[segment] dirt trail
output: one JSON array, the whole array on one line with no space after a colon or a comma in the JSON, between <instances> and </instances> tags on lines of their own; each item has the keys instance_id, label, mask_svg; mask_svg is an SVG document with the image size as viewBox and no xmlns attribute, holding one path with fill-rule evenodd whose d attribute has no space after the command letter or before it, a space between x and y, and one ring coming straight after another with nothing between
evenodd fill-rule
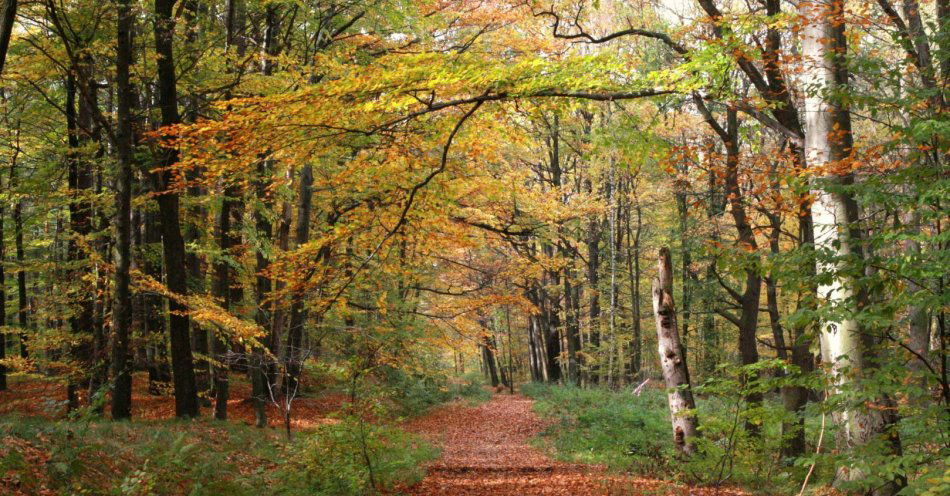
<instances>
[{"instance_id":1,"label":"dirt trail","mask_svg":"<svg viewBox=\"0 0 950 496\"><path fill-rule=\"evenodd\" d=\"M417 496L451 495L455 496L480 495L521 496L526 495L700 495L696 489L672 485L662 481L612 476L605 473L600 467L554 461L529 444L529 440L539 434L545 425L532 410L532 400L519 395L496 394L486 403L473 407L460 403L453 403L408 424L407 429L422 435L442 448L442 456L428 467L428 476L407 493Z\"/></svg>"}]
</instances>

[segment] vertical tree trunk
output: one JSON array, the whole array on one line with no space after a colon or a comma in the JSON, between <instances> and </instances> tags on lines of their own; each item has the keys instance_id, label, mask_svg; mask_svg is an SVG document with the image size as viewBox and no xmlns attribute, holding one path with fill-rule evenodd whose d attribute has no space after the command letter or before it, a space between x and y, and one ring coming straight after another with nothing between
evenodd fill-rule
<instances>
[{"instance_id":1,"label":"vertical tree trunk","mask_svg":"<svg viewBox=\"0 0 950 496\"><path fill-rule=\"evenodd\" d=\"M492 341L487 334L483 336L483 343L481 344L483 357L487 375L490 380L492 387L498 387L500 383Z\"/></svg>"},{"instance_id":2,"label":"vertical tree trunk","mask_svg":"<svg viewBox=\"0 0 950 496\"><path fill-rule=\"evenodd\" d=\"M541 296L544 302L545 313L543 334L545 339L546 361L546 368L549 382L559 382L562 377L561 367L559 362L561 353L560 318L560 307L548 293L542 289Z\"/></svg>"},{"instance_id":3,"label":"vertical tree trunk","mask_svg":"<svg viewBox=\"0 0 950 496\"><path fill-rule=\"evenodd\" d=\"M272 242L273 227L268 214L273 208L274 202L269 189L273 172L272 162L262 160L258 165L256 184L256 192L260 205L254 210L255 228L259 245L256 254L256 323L267 331L263 344L272 353L276 351L272 344L274 340L272 324L273 304L266 302L273 288L273 283L265 273L270 264L269 257L262 244ZM263 427L267 426L266 409L266 402L268 395L268 365L263 348L259 347L254 349L250 373L252 385L252 393L256 427ZM262 67L262 72L266 77L272 73L274 64L269 57L276 55L276 39L278 32L278 6L269 3L266 10L263 54L265 58Z\"/></svg>"},{"instance_id":4,"label":"vertical tree trunk","mask_svg":"<svg viewBox=\"0 0 950 496\"><path fill-rule=\"evenodd\" d=\"M286 366L288 370L289 384L284 385L285 391L295 389L302 368L301 357L305 356L301 351L304 325L307 319L307 310L304 304L304 295L296 291L293 296L288 334L286 346ZM313 178L312 167L308 164L301 169L300 176L300 188L298 202L296 241L298 247L303 245L309 241L309 235L312 205L312 190Z\"/></svg>"},{"instance_id":5,"label":"vertical tree trunk","mask_svg":"<svg viewBox=\"0 0 950 496\"><path fill-rule=\"evenodd\" d=\"M631 235L630 216L629 213L626 220L627 236L627 265L631 296L632 320L632 339L630 345L630 363L628 373L628 380L635 380L640 374L642 363L642 340L640 294L640 242L642 227L642 211L638 200L635 200L634 210L636 217L636 231Z\"/></svg>"},{"instance_id":6,"label":"vertical tree trunk","mask_svg":"<svg viewBox=\"0 0 950 496\"><path fill-rule=\"evenodd\" d=\"M22 213L24 202L24 198L20 198L13 204L12 218L14 225L15 254L17 263L17 289L18 299L17 314L19 331L18 336L20 347L20 357L25 359L29 358L27 330L29 325L29 305L27 293L26 274L24 266L25 260ZM16 148L10 161L10 178L8 189L11 194L17 194L16 189L18 182L18 174L17 161L19 154L19 143L20 131L18 126L15 134Z\"/></svg>"},{"instance_id":7,"label":"vertical tree trunk","mask_svg":"<svg viewBox=\"0 0 950 496\"><path fill-rule=\"evenodd\" d=\"M218 259L215 263L215 276L214 293L225 311L230 311L231 305L230 256L231 258L232 236L231 229L234 188L229 185L223 189L223 198L217 224L218 246L221 252ZM228 356L229 348L227 336L218 331L213 334L212 343L213 364L212 369L213 383L215 394L214 417L219 420L225 420L227 416L227 404L229 397L229 360Z\"/></svg>"},{"instance_id":8,"label":"vertical tree trunk","mask_svg":"<svg viewBox=\"0 0 950 496\"><path fill-rule=\"evenodd\" d=\"M143 294L142 299L142 317L143 333L146 338L146 356L149 382L148 389L150 394L159 395L162 391L161 385L172 381L167 356L167 347L166 324L164 314L164 300L161 296L152 294ZM161 234L158 216L155 212L146 212L144 216L144 227L143 262L145 273L157 280L162 280L162 263L153 250L161 244Z\"/></svg>"},{"instance_id":9,"label":"vertical tree trunk","mask_svg":"<svg viewBox=\"0 0 950 496\"><path fill-rule=\"evenodd\" d=\"M746 262L744 291L739 300L740 307L739 328L739 350L743 366L755 364L759 359L756 340L762 280L758 270L758 246L753 229L748 219L739 182L739 129L736 108L730 107L727 111L727 124L726 131L728 138L724 144L727 152L725 181L727 198L738 235L738 247L741 251L750 253L750 261ZM762 393L754 392L746 395L746 400L753 409L762 403ZM754 434L759 433L757 424L747 423L747 429ZM745 377L744 380L755 381L759 378L756 373L753 377Z\"/></svg>"},{"instance_id":10,"label":"vertical tree trunk","mask_svg":"<svg viewBox=\"0 0 950 496\"><path fill-rule=\"evenodd\" d=\"M204 407L211 406L210 395L213 394L211 364L209 360L212 354L210 347L209 333L198 321L190 320L191 334L190 338L195 357L194 366L199 405ZM183 235L186 247L201 244L203 233L207 230L208 210L199 202L194 200L187 210L187 216L190 221L183 226ZM197 250L187 250L185 256L185 265L188 271L188 286L195 294L204 294L207 288L207 259ZM200 51L196 46L200 27L199 17L200 13L199 0L183 0L181 7L181 15L186 27L185 34L185 51L192 53ZM198 180L204 172L200 166L186 170L186 177L193 182L187 189L187 196L196 199L208 194L207 190ZM201 102L201 98L185 96L183 106L185 110L185 119L192 122L198 119ZM195 63L194 56L184 55L190 58L184 64Z\"/></svg>"},{"instance_id":11,"label":"vertical tree trunk","mask_svg":"<svg viewBox=\"0 0 950 496\"><path fill-rule=\"evenodd\" d=\"M9 46L9 42L11 38L12 30L16 18L17 6L17 0L3 0L3 5L0 9L0 74L2 74L5 65L5 61Z\"/></svg>"},{"instance_id":12,"label":"vertical tree trunk","mask_svg":"<svg viewBox=\"0 0 950 496\"><path fill-rule=\"evenodd\" d=\"M0 202L0 302L6 302L6 283L4 267L5 256L4 215L4 205ZM7 367L0 362L0 391L6 390L8 386L7 381ZM0 361L6 358L7 337L6 334L0 333ZM6 313L5 304L0 304L0 323L4 323L6 319Z\"/></svg>"},{"instance_id":13,"label":"vertical tree trunk","mask_svg":"<svg viewBox=\"0 0 950 496\"><path fill-rule=\"evenodd\" d=\"M679 338L672 289L672 267L669 249L664 247L659 250L658 263L658 275L653 282L652 296L661 365L667 389L668 399L672 422L674 444L677 450L688 455L695 452L693 440L698 434L698 420L692 412L695 408L685 353Z\"/></svg>"},{"instance_id":14,"label":"vertical tree trunk","mask_svg":"<svg viewBox=\"0 0 950 496\"><path fill-rule=\"evenodd\" d=\"M74 299L79 302L79 310L69 318L71 332L75 335L79 342L72 354L82 372L75 372L67 385L67 407L71 411L79 407L78 387L80 380L87 379L87 373L93 370L96 365L93 360L89 337L93 328L94 300L83 295ZM87 138L88 128L81 130L76 112L77 80L72 74L67 79L67 91L66 114L69 150L67 154L69 185L72 194L80 197L92 187L92 176L89 168L81 155L81 136ZM77 238L87 236L91 231L91 206L87 200L74 198L69 205L70 226L72 234L68 244L68 260L78 261L83 259L81 244ZM84 108L86 104L84 98L80 100L81 115L88 115L89 110ZM77 273L75 279L80 279ZM79 288L80 294L84 292Z\"/></svg>"},{"instance_id":15,"label":"vertical tree trunk","mask_svg":"<svg viewBox=\"0 0 950 496\"><path fill-rule=\"evenodd\" d=\"M27 332L29 327L29 321L30 307L27 289L26 271L24 267L25 262L25 258L22 211L25 200L20 199L15 203L13 211L13 217L15 232L15 250L17 263L19 267L17 274L18 298L18 308L17 312L19 329L20 356L25 359L29 357Z\"/></svg>"},{"instance_id":16,"label":"vertical tree trunk","mask_svg":"<svg viewBox=\"0 0 950 496\"><path fill-rule=\"evenodd\" d=\"M809 391L806 387L798 385L789 385L782 388L781 393L784 409L794 415L794 420L782 426L783 437L787 439L782 448L783 455L787 457L796 457L804 454L806 446L804 423L804 409L808 401ZM804 374L812 372L814 368L814 358L810 350L812 342L809 331L801 325L791 327L791 361ZM799 214L799 232L800 246L814 246L813 231L809 207L803 205ZM814 265L804 269L814 278Z\"/></svg>"},{"instance_id":17,"label":"vertical tree trunk","mask_svg":"<svg viewBox=\"0 0 950 496\"><path fill-rule=\"evenodd\" d=\"M683 314L681 335L683 349L688 348L691 313L691 292L690 273L692 261L691 256L691 250L688 233L689 229L688 183L684 180L678 182L675 198L677 207L679 226L680 250L682 269L681 279L683 300L682 305ZM688 174L685 169L682 174Z\"/></svg>"},{"instance_id":18,"label":"vertical tree trunk","mask_svg":"<svg viewBox=\"0 0 950 496\"><path fill-rule=\"evenodd\" d=\"M514 395L514 379L513 375L514 373L512 343L512 334L510 314L510 306L506 306L505 312L508 344L508 362L509 384L509 393Z\"/></svg>"},{"instance_id":19,"label":"vertical tree trunk","mask_svg":"<svg viewBox=\"0 0 950 496\"><path fill-rule=\"evenodd\" d=\"M858 220L855 200L843 186L854 182L851 173L839 174L828 172L812 193L815 200L812 205L814 242L820 256L831 254L835 260L819 262L817 269L819 276L827 275L818 286L818 296L837 309L847 309L846 315L822 322L821 345L823 358L831 367L837 393L854 386L853 373L873 367L873 358L867 356L869 336L863 335L858 321L851 316L863 298L856 290L856 283L843 258L861 258L860 236L854 225ZM805 98L806 131L805 150L807 162L812 169L847 165L851 152L851 130L849 110L831 98L828 93L849 87L848 72L844 62L847 48L842 0L832 0L828 3L802 3L799 8L801 16L806 22L802 32L802 50L805 84L814 88ZM896 420L888 408L869 408L864 405L855 405L837 413L839 450L848 450L879 437L886 437L885 444L894 456L900 454L899 437L893 425ZM889 496L897 493L904 484L901 479L877 486L872 492L879 496ZM865 477L859 470L840 467L839 478L855 480ZM884 397L879 399L887 407L888 399Z\"/></svg>"},{"instance_id":20,"label":"vertical tree trunk","mask_svg":"<svg viewBox=\"0 0 950 496\"><path fill-rule=\"evenodd\" d=\"M151 173L158 199L161 222L164 265L167 287L176 297L169 300L170 320L170 336L176 411L177 417L196 417L199 413L197 394L190 340L189 319L185 305L177 299L187 295L187 286L184 243L181 232L178 193L170 190L173 186L173 173L167 169L177 162L177 152L173 149L164 149L159 152L158 165L161 170ZM170 126L180 122L177 104L177 89L173 49L174 19L172 12L175 0L155 0L156 15L154 28L155 46L157 61L159 100L162 126Z\"/></svg>"},{"instance_id":21,"label":"vertical tree trunk","mask_svg":"<svg viewBox=\"0 0 950 496\"><path fill-rule=\"evenodd\" d=\"M599 274L600 256L601 220L593 216L588 223L586 244L587 248L587 280L589 293L588 302L589 330L589 342L591 350L587 353L595 353L600 344L600 322L601 318ZM590 374L593 383L597 383L598 379L596 371L591 369ZM588 180L588 192L593 188ZM594 368L595 364L588 364L589 368Z\"/></svg>"},{"instance_id":22,"label":"vertical tree trunk","mask_svg":"<svg viewBox=\"0 0 950 496\"><path fill-rule=\"evenodd\" d=\"M116 63L117 116L116 141L117 166L116 177L116 233L115 256L115 292L113 313L112 370L113 387L111 413L113 419L131 418L132 396L132 363L129 356L129 345L132 321L132 301L130 287L131 241L132 125L131 109L132 97L129 78L132 55L132 17L130 0L119 0L117 28Z\"/></svg>"},{"instance_id":23,"label":"vertical tree trunk","mask_svg":"<svg viewBox=\"0 0 950 496\"><path fill-rule=\"evenodd\" d=\"M580 370L578 360L578 353L581 347L580 338L579 313L573 304L573 296L577 289L570 283L573 276L572 270L565 270L563 287L565 296L565 323L568 365L567 369L568 375L568 381L572 384L576 385L580 384Z\"/></svg>"}]
</instances>

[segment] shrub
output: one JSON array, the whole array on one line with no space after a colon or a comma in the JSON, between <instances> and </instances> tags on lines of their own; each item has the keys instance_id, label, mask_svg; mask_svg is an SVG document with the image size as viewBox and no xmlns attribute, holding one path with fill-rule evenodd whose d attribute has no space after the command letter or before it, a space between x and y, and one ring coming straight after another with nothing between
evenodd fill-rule
<instances>
[{"instance_id":1,"label":"shrub","mask_svg":"<svg viewBox=\"0 0 950 496\"><path fill-rule=\"evenodd\" d=\"M537 400L535 407L539 414L556 422L541 433L559 458L579 462L603 464L614 470L633 471L649 471L654 474L668 471L673 454L669 436L669 423L664 396L660 391L646 390L638 397L626 392L613 392L602 389L586 389L536 384L527 384L522 387L523 393Z\"/></svg>"},{"instance_id":2,"label":"shrub","mask_svg":"<svg viewBox=\"0 0 950 496\"><path fill-rule=\"evenodd\" d=\"M368 424L356 417L347 417L336 423L326 425L300 438L289 458L289 464L281 471L287 479L295 482L292 486L299 488L302 494L342 495L358 495L393 489L398 486L411 484L421 479L425 472L419 467L423 462L436 457L437 451L416 437L394 427Z\"/></svg>"}]
</instances>

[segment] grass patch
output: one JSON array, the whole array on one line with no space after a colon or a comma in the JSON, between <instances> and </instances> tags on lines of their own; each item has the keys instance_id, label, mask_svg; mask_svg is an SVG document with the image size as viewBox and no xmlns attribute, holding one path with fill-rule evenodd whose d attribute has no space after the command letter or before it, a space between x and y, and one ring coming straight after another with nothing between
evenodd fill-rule
<instances>
[{"instance_id":1,"label":"grass patch","mask_svg":"<svg viewBox=\"0 0 950 496\"><path fill-rule=\"evenodd\" d=\"M639 398L629 393L618 393L602 389L584 389L568 386L556 386L541 384L526 384L521 387L523 394L536 400L535 409L542 417L554 421L542 434L541 444L550 449L557 458L563 460L604 465L615 471L640 472L662 475L670 472L669 463L673 456L669 440L669 424L664 395L657 391L647 390Z\"/></svg>"}]
</instances>

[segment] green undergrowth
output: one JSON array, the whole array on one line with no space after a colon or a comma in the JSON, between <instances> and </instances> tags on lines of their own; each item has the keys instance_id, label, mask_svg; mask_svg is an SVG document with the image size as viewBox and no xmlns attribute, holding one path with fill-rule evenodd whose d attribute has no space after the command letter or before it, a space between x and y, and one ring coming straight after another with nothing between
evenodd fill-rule
<instances>
[{"instance_id":1,"label":"green undergrowth","mask_svg":"<svg viewBox=\"0 0 950 496\"><path fill-rule=\"evenodd\" d=\"M399 427L404 419L420 415L441 403L462 399L472 402L484 401L490 396L477 373L453 378L441 374L415 375L397 369L381 370L361 382L352 399L315 429L296 430L289 442L281 429L259 429L237 422L219 422L206 417L193 420L135 420L128 422L110 422L84 411L68 420L52 420L13 414L0 416L0 494L109 495L212 495L257 496L261 494L346 496L391 492L411 485L424 477L424 463L438 456L438 450ZM352 393L330 374L309 382L325 384L307 391L307 397L334 392Z\"/></svg>"},{"instance_id":2,"label":"green undergrowth","mask_svg":"<svg viewBox=\"0 0 950 496\"><path fill-rule=\"evenodd\" d=\"M381 394L394 401L396 413L405 417L417 416L425 413L435 406L454 400L464 400L472 404L480 403L490 399L492 393L485 389L481 376L477 372L455 377L437 376L414 376L397 369L391 369L385 377L385 386Z\"/></svg>"},{"instance_id":3,"label":"green undergrowth","mask_svg":"<svg viewBox=\"0 0 950 496\"><path fill-rule=\"evenodd\" d=\"M897 476L906 477L907 484L899 494L906 496L939 494L950 482L946 461L945 431L934 415L924 415L911 411L912 406L904 405L899 411L903 413L898 426L903 446L902 455L887 457L874 441L847 459L834 447L835 431L831 412L824 412L825 424L819 404L809 403L804 411L806 450L801 457L785 457L780 453L784 441L782 424L790 419L776 391L776 386L793 379L774 377L742 386L730 370L723 369L718 376L695 388L700 435L696 442L697 453L687 459L677 454L673 448L666 393L659 389L645 389L639 397L628 391L526 383L522 392L536 401L534 409L552 423L535 442L561 460L604 465L610 470L704 486L738 486L753 494L784 495L798 494L807 473L812 469L806 494L821 494L830 483L847 494L862 494L870 487ZM866 476L860 483L836 480L835 470L842 465L861 471ZM742 399L749 390L757 390L766 396L761 405L752 407ZM819 456L815 454L818 438L823 439Z\"/></svg>"},{"instance_id":4,"label":"green undergrowth","mask_svg":"<svg viewBox=\"0 0 950 496\"><path fill-rule=\"evenodd\" d=\"M522 388L525 394L536 400L535 409L542 417L555 421L543 433L538 443L561 460L604 465L611 471L634 474L705 486L738 486L763 494L791 494L797 477L802 475L802 469L777 455L780 432L770 423L764 426L760 437L754 439L743 429L744 419L740 419L737 427L735 411L727 401L714 397L697 399L703 438L697 442L698 454L687 460L680 457L673 448L666 394L658 389L645 389L639 397L628 391L613 391L602 388L583 389L578 387L531 384ZM774 405L767 403L762 409L770 412Z\"/></svg>"},{"instance_id":5,"label":"green undergrowth","mask_svg":"<svg viewBox=\"0 0 950 496\"><path fill-rule=\"evenodd\" d=\"M361 495L415 482L425 474L419 469L422 463L435 457L438 452L417 438L393 426L368 424L353 418L342 418L314 430L297 433L294 442L287 442L278 431L207 419L116 422L101 420L50 421L42 419L5 416L0 419L0 471L4 476L0 483L0 494L123 495L215 495L256 496L262 494L293 495Z\"/></svg>"},{"instance_id":6,"label":"green undergrowth","mask_svg":"<svg viewBox=\"0 0 950 496\"><path fill-rule=\"evenodd\" d=\"M544 418L555 421L543 431L539 443L563 460L603 465L615 471L646 472L668 474L673 454L669 441L669 422L663 395L657 391L647 390L639 398L629 393L620 393L598 388L585 389L569 386L560 386L532 383L521 386L522 392L536 401L534 409Z\"/></svg>"}]
</instances>

